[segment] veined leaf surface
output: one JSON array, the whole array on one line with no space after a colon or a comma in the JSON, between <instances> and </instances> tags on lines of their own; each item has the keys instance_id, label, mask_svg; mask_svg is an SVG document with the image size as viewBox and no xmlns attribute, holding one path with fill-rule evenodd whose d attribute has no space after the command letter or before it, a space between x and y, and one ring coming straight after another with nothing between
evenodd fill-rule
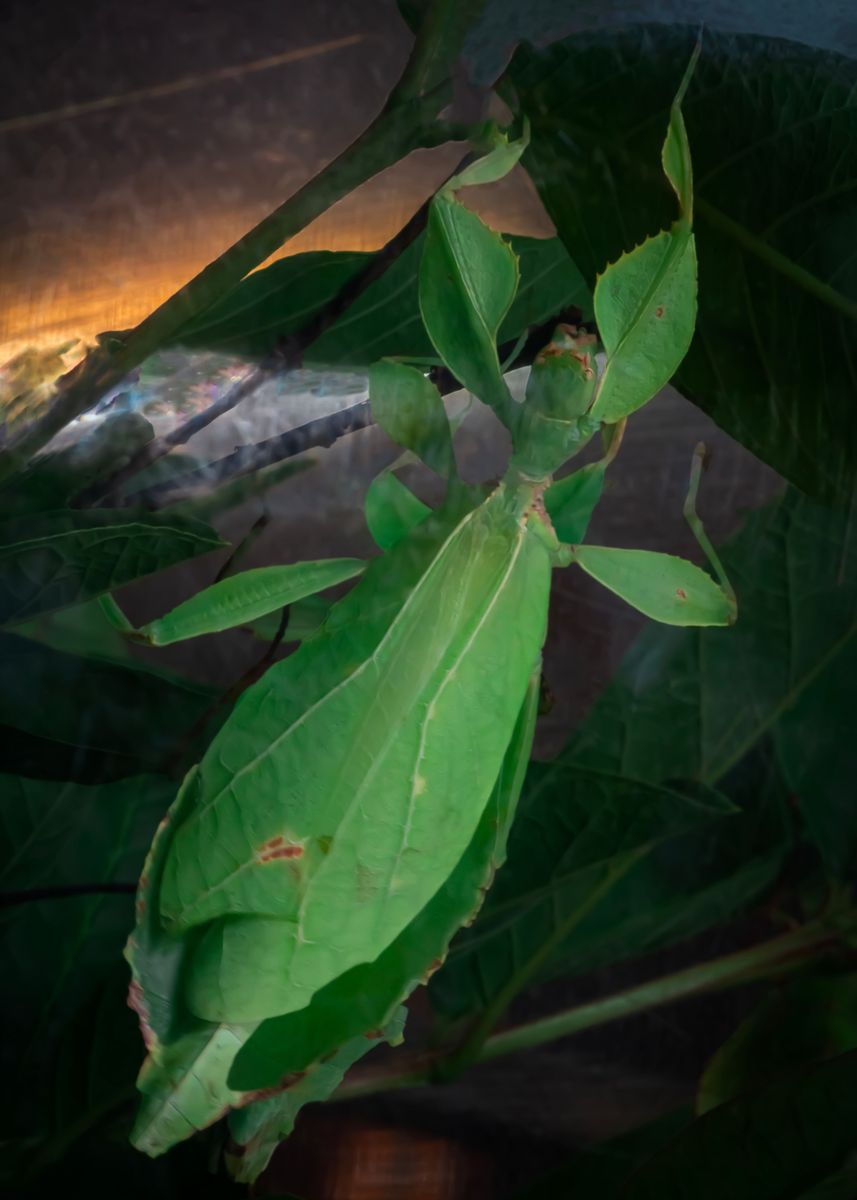
<instances>
[{"instance_id":1,"label":"veined leaf surface","mask_svg":"<svg viewBox=\"0 0 857 1200\"><path fill-rule=\"evenodd\" d=\"M390 625L366 651L357 639L351 647L353 672L332 688L319 689L318 642L309 643L247 692L200 765L199 795L192 813L178 830L166 864L160 911L176 935L206 923L187 978L187 997L193 1011L209 1020L250 1021L301 1009L319 988L352 966L377 957L428 901L461 857L480 819L503 758L544 633L550 565L546 544L523 517L522 501L502 487L454 528ZM374 585L368 576L338 607L344 617ZM312 662L316 684L295 703L294 686Z\"/></svg>"}]
</instances>

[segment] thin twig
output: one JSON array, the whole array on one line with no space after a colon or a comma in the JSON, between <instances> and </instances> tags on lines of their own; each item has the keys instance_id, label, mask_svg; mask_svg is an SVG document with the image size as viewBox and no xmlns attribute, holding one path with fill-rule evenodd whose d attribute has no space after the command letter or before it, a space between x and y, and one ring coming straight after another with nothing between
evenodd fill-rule
<instances>
[{"instance_id":1,"label":"thin twig","mask_svg":"<svg viewBox=\"0 0 857 1200\"><path fill-rule=\"evenodd\" d=\"M124 498L122 504L148 508L164 508L230 480L301 454L310 449L331 447L341 437L365 428L373 423L368 401L364 401L325 417L319 418L262 442L240 447L230 455ZM548 339L557 321L573 322L581 316L577 308L567 308L549 321L531 329L521 352L520 365L528 365ZM428 374L443 395L461 389L461 383L444 367L433 367ZM499 348L501 359L514 350L518 342L508 342Z\"/></svg>"}]
</instances>

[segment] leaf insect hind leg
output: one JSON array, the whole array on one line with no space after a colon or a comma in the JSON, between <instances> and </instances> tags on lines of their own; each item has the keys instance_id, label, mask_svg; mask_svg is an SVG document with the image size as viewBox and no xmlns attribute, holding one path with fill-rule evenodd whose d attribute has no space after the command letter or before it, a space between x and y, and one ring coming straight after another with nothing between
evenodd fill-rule
<instances>
[{"instance_id":1,"label":"leaf insect hind leg","mask_svg":"<svg viewBox=\"0 0 857 1200\"><path fill-rule=\"evenodd\" d=\"M691 530L704 553L730 605L732 612L732 622L737 618L737 597L720 559L706 533L701 519L696 511L696 501L703 471L707 465L708 453L707 448L703 442L699 442L695 448L692 459L688 490L683 507L683 514Z\"/></svg>"}]
</instances>

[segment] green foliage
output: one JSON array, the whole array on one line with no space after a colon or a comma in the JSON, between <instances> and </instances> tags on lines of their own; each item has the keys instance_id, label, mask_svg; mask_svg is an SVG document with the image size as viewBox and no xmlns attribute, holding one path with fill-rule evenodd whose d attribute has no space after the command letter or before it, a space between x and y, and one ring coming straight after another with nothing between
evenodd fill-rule
<instances>
[{"instance_id":1,"label":"green foliage","mask_svg":"<svg viewBox=\"0 0 857 1200\"><path fill-rule=\"evenodd\" d=\"M447 477L454 471L454 458L449 424L440 394L432 382L416 369L397 362L383 360L371 366L369 374L369 396L373 417L393 441L413 453L440 476Z\"/></svg>"},{"instance_id":2,"label":"green foliage","mask_svg":"<svg viewBox=\"0 0 857 1200\"><path fill-rule=\"evenodd\" d=\"M364 510L368 528L377 545L383 550L389 550L415 526L425 519L431 512L430 508L422 503L389 469L380 473L370 484L365 497Z\"/></svg>"},{"instance_id":3,"label":"green foliage","mask_svg":"<svg viewBox=\"0 0 857 1200\"><path fill-rule=\"evenodd\" d=\"M591 516L600 499L604 488L605 470L603 463L597 462L574 471L559 481L553 483L547 490L544 497L545 507L560 541L576 545L585 539Z\"/></svg>"},{"instance_id":4,"label":"green foliage","mask_svg":"<svg viewBox=\"0 0 857 1200\"><path fill-rule=\"evenodd\" d=\"M5 1092L4 1125L13 1134L28 1120L40 1131L50 1124L51 1108L44 1068L50 1058L63 1025L116 966L132 915L130 895L85 894L53 900L49 892L71 885L105 884L134 878L140 868L145 850L172 794L173 782L159 775L138 776L98 786L4 775L0 781L0 843L3 865L0 887L5 894L47 889L46 897L3 910L0 932L4 960L15 973L15 989L5 989L2 1007ZM55 1115L60 1127L69 1121L61 1112Z\"/></svg>"},{"instance_id":5,"label":"green foliage","mask_svg":"<svg viewBox=\"0 0 857 1200\"><path fill-rule=\"evenodd\" d=\"M243 625L361 573L366 565L358 559L331 559L287 565L255 568L228 576L199 592L163 616L140 628L136 634L154 645L162 646Z\"/></svg>"},{"instance_id":6,"label":"green foliage","mask_svg":"<svg viewBox=\"0 0 857 1200\"><path fill-rule=\"evenodd\" d=\"M849 198L855 176L854 61L780 41L717 34L708 27L704 33L700 58L687 99L687 127L695 158L697 247L702 285L696 337L674 380L677 387L752 451L809 492L822 497L848 497L857 465L857 439L852 418L856 300L851 258L854 212ZM533 127L524 162L569 252L591 284L607 263L671 219L673 202L654 166L663 127L697 31L654 25L622 31L579 34L546 50L519 49L505 78Z\"/></svg>"},{"instance_id":7,"label":"green foliage","mask_svg":"<svg viewBox=\"0 0 857 1200\"><path fill-rule=\"evenodd\" d=\"M280 337L300 331L361 270L372 264L373 253L336 252L312 252L283 259L249 276L233 292L180 332L177 341L184 345L261 358L274 350ZM419 266L426 238L421 234L307 351L303 359L310 365L365 367L386 356L398 355L423 359L434 355L434 348L421 320L418 292ZM519 261L520 287L498 332L501 343L513 340L528 326L541 324L571 304L591 313L591 293L559 238L540 239L513 235L508 239Z\"/></svg>"},{"instance_id":8,"label":"green foliage","mask_svg":"<svg viewBox=\"0 0 857 1200\"><path fill-rule=\"evenodd\" d=\"M67 510L8 520L0 523L0 623L8 625L97 596L185 559L217 549L224 544L213 530L196 521L164 515Z\"/></svg>"},{"instance_id":9,"label":"green foliage","mask_svg":"<svg viewBox=\"0 0 857 1200\"><path fill-rule=\"evenodd\" d=\"M192 754L204 746L214 694L210 689L135 666L123 666L56 650L29 638L0 632L0 729L6 729L3 762L34 778L63 778L86 782L98 782L142 772L160 771L183 747Z\"/></svg>"},{"instance_id":10,"label":"green foliage","mask_svg":"<svg viewBox=\"0 0 857 1200\"><path fill-rule=\"evenodd\" d=\"M543 636L550 561L543 543L522 525L518 508L500 491L463 519L432 556L429 568L406 597L392 625L353 627L351 615L378 593L373 571L335 609L343 636L309 641L244 696L202 762L195 808L177 831L166 867L160 905L167 928L177 934L207 924L193 954L186 982L189 1006L205 1019L245 1022L296 1010L333 977L384 949L433 895L465 850L492 789ZM451 586L462 599L441 623L435 619ZM516 636L497 639L514 612ZM384 713L398 712L394 741ZM231 972L226 964L238 952L243 970ZM347 675L343 680L342 638L347 639ZM478 760L469 753L473 737L480 739ZM365 827L373 830L371 847L360 834ZM329 728L337 729L338 743L329 746ZM394 566L381 559L379 569L389 574ZM328 743L328 753L320 758L315 748ZM478 722L469 707L477 696Z\"/></svg>"},{"instance_id":11,"label":"green foliage","mask_svg":"<svg viewBox=\"0 0 857 1200\"><path fill-rule=\"evenodd\" d=\"M734 622L733 605L720 587L703 570L691 563L671 555L641 550L626 550L588 545L574 548L572 560L584 571L635 608L656 621L677 626L722 626Z\"/></svg>"},{"instance_id":12,"label":"green foliage","mask_svg":"<svg viewBox=\"0 0 857 1200\"><path fill-rule=\"evenodd\" d=\"M491 797L468 848L446 882L418 916L376 960L351 969L317 993L307 1007L295 1013L264 1021L238 1052L229 1080L238 1089L272 1087L285 1075L304 1069L351 1036L384 1027L418 982L426 982L444 959L450 940L462 925L473 919L496 872L505 859L507 841L527 765L536 717L537 680L532 680Z\"/></svg>"},{"instance_id":13,"label":"green foliage","mask_svg":"<svg viewBox=\"0 0 857 1200\"><path fill-rule=\"evenodd\" d=\"M706 989L783 976L808 959L817 967L771 994L715 1055L700 1086L701 1121L678 1114L582 1157L531 1193L612 1196L852 1196L854 1136L844 1112L854 1081L855 1030L854 988L846 951L854 929L852 878L857 846L848 730L857 592L852 518L792 492L749 519L720 562L694 512L702 460L697 454L685 512L716 576L666 554L586 545L587 529L629 417L672 377L728 429L817 494L852 500L849 329L855 314L847 248L851 66L757 41L705 35L699 75L686 33L660 28L578 38L551 51L519 50L502 86L524 133L435 123L467 25L480 29L479 4L434 0L401 83L370 133L130 335L110 335L1 459L0 558L0 668L5 911L0 931L23 982L5 1020L17 1052L4 1064L13 1099L33 1072L32 1105L10 1113L6 1178L56 1190L62 1166L118 1132L131 1081L127 1014L117 1009L117 949L132 917L128 884L157 825L140 877L126 957L133 974L129 997L146 1044L132 1144L154 1158L229 1115L228 1170L252 1185L306 1103L330 1098L351 1066L379 1041L400 1042L408 996L428 978L437 1014L429 1066L392 1067L410 1082ZM368 367L372 417L405 453L369 485L364 512L380 556L271 565L228 576L136 631L112 599L114 588L223 544L188 513L220 514L301 468L283 462L160 514L86 507L153 435L147 421L128 415L24 466L21 448L44 447L87 397L139 362L170 339L260 357L299 349L307 363ZM528 765L539 699L551 569L575 565L668 629L646 630L555 762ZM301 255L248 275L288 231L407 150L467 134L478 154L426 206L427 229L401 253ZM754 924L781 918L799 926L787 934L503 1034L491 1033L522 987L636 957L733 918L764 899ZM414 366L435 358L507 426L514 450L501 480L471 488L457 479L453 435L438 389ZM276 664L271 650L222 697L157 670L161 646L238 627L299 645ZM500 237L458 200L459 189L495 181L517 164L531 135L526 162L595 296L560 241ZM393 473L416 458L448 482L445 501L431 511ZM484 72L521 11L491 0L496 29L467 55ZM523 404L514 401L499 361L533 359ZM121 483L125 499L176 468L173 454ZM604 457L553 482L553 475L600 432ZM695 209L704 292L696 341ZM702 195L696 199L683 110L686 97ZM535 355L532 325L563 320ZM172 1195L153 1166L137 1190ZM335 604L316 593L363 575ZM163 821L175 776L195 760ZM554 5L537 0L534 22Z\"/></svg>"},{"instance_id":14,"label":"green foliage","mask_svg":"<svg viewBox=\"0 0 857 1200\"><path fill-rule=\"evenodd\" d=\"M514 404L500 369L496 343L500 326L510 308L519 283L518 260L509 245L452 196L441 194L432 201L420 274L420 309L425 327L435 348L456 379L491 407L510 429L515 419Z\"/></svg>"}]
</instances>

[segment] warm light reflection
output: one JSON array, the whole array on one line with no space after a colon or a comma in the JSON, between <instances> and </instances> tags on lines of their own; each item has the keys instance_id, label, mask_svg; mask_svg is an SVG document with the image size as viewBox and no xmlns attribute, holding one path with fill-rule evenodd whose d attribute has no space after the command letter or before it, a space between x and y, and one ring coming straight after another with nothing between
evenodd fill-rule
<instances>
[{"instance_id":1,"label":"warm light reflection","mask_svg":"<svg viewBox=\"0 0 857 1200\"><path fill-rule=\"evenodd\" d=\"M0 364L26 347L49 347L75 337L91 342L99 331L132 327L263 216L267 210L261 206L237 212L196 215L189 228L179 215L169 215L155 230L87 228L86 214L82 214L74 235L43 230L20 236L13 244L0 245ZM436 156L428 179L424 163L414 172L403 163L330 210L270 259L311 250L376 249L400 228L444 174L445 162ZM486 191L474 205L492 226L510 231L548 237L552 230L524 177Z\"/></svg>"}]
</instances>

